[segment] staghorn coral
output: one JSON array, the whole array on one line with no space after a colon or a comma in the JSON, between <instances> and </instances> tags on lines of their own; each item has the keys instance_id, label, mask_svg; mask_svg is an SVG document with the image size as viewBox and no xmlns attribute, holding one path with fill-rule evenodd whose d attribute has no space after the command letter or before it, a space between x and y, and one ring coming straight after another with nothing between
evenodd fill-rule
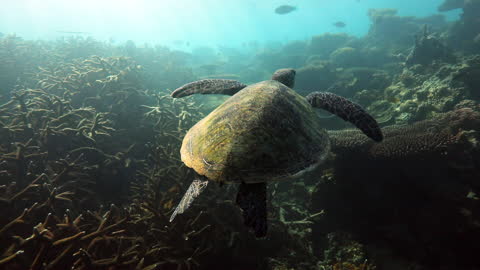
<instances>
[{"instance_id":1,"label":"staghorn coral","mask_svg":"<svg viewBox=\"0 0 480 270\"><path fill-rule=\"evenodd\" d=\"M333 269L370 269L374 270L374 266L367 263L366 253L365 246L360 243L354 239L349 233L343 232L336 232L334 233L330 233L326 236L328 243L329 248L324 251L323 258L321 265L327 269L328 269L328 265L332 265Z\"/></svg>"},{"instance_id":2,"label":"staghorn coral","mask_svg":"<svg viewBox=\"0 0 480 270\"><path fill-rule=\"evenodd\" d=\"M16 86L10 100L1 104L0 205L4 217L0 223L0 267L10 269L112 269L154 269L160 267L191 268L199 265L196 260L206 249L198 249L198 242L190 240L203 233L210 225L196 224L200 216L184 220L184 224L168 224L169 232L154 228L163 221L148 218L157 209L148 206L146 198L130 203L115 197L128 191L128 178L132 177L150 162L158 162L154 169L163 172L162 179L179 180L177 173L179 161L172 156L178 152L179 140L188 127L196 120L192 101L177 102L161 100L168 96L168 92L161 94L146 91L138 79L142 70L132 59L117 57L106 58L99 56L71 60L67 54L66 59L47 59L43 66L33 73L26 84ZM158 138L158 152L168 153L163 159L149 160L139 150L134 142L145 145ZM122 207L111 206L109 210L99 205L113 200L122 203ZM135 234L147 228L153 233L144 237ZM184 248L183 243L192 244L191 248ZM152 132L142 132L148 127ZM170 166L165 161L174 161ZM132 122L137 128L132 130ZM145 179L139 176L137 180Z\"/></svg>"},{"instance_id":3,"label":"staghorn coral","mask_svg":"<svg viewBox=\"0 0 480 270\"><path fill-rule=\"evenodd\" d=\"M115 48L89 40L73 40L46 44L31 43L31 50L49 55L42 59L33 58L29 68L17 71L27 78L11 88L11 94L3 97L0 110L0 209L4 218L0 221L0 269L185 269L208 268L220 265L228 267L235 263L256 267L264 260L238 260L247 257L253 245L262 257L285 257L293 252L299 254L287 260L290 265L295 265L297 257L313 265L314 257L303 243L308 234L301 234L301 229L311 225L311 214L278 201L285 211L281 213L282 219L272 226L272 237L259 245L240 225L241 214L232 202L234 189L223 190L212 185L209 197L198 201L199 208L208 210L189 213L171 223L166 219L185 184L195 176L181 164L178 155L181 139L187 130L202 117L205 110L195 99L172 100L168 91L147 89L147 84L166 85L179 83L170 81L159 84L156 80L166 77L155 75L151 70L160 66L170 75L184 72L188 79L188 68L176 68L177 63L168 50L135 49L134 58L108 56ZM274 240L282 249L267 249ZM160 61L171 58L172 62L166 65ZM300 211L302 216L297 220L294 211ZM76 54L71 51L83 46L82 50ZM212 203L221 205L210 210Z\"/></svg>"}]
</instances>

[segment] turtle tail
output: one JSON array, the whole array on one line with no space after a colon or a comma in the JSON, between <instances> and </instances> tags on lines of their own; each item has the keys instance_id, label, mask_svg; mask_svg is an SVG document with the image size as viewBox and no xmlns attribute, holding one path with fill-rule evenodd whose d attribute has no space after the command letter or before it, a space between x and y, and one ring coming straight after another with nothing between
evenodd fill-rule
<instances>
[{"instance_id":1,"label":"turtle tail","mask_svg":"<svg viewBox=\"0 0 480 270\"><path fill-rule=\"evenodd\" d=\"M194 94L216 94L233 95L242 89L246 87L246 85L240 82L235 80L217 79L206 79L189 83L182 86L173 91L171 94L172 97L177 98L188 96Z\"/></svg>"},{"instance_id":2,"label":"turtle tail","mask_svg":"<svg viewBox=\"0 0 480 270\"><path fill-rule=\"evenodd\" d=\"M313 92L306 97L307 100L313 107L323 109L338 116L344 120L353 124L358 128L366 135L375 141L379 142L383 140L383 134L376 120L370 115L359 105L343 97L327 92Z\"/></svg>"}]
</instances>

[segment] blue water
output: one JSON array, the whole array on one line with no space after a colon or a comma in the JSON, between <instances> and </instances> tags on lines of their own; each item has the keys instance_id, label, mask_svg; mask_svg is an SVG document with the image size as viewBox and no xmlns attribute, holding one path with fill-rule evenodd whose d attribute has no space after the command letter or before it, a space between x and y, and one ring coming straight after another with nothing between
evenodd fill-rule
<instances>
[{"instance_id":1,"label":"blue water","mask_svg":"<svg viewBox=\"0 0 480 270\"><path fill-rule=\"evenodd\" d=\"M192 46L221 46L239 47L243 44L254 41L258 43L307 39L314 35L326 32L344 32L358 36L366 34L370 23L367 14L369 8L397 8L399 15L426 16L437 13L436 8L443 0L285 0L279 1L233 0L78 0L17 0L13 1L2 1L0 12L0 33L14 33L26 39L53 39L70 34L64 32L84 32L83 36L91 36L98 40L103 40L117 43L132 40L139 43L161 44L187 48L186 41ZM274 14L274 9L283 3L296 6L297 10L285 15ZM331 24L340 20L346 23L346 28L337 28ZM446 13L448 19L457 19L459 11Z\"/></svg>"}]
</instances>

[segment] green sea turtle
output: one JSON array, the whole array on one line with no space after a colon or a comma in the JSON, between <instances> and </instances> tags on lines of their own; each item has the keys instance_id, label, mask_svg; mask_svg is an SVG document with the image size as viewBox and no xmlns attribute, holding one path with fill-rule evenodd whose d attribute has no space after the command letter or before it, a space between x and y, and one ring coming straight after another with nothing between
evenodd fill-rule
<instances>
[{"instance_id":1,"label":"green sea turtle","mask_svg":"<svg viewBox=\"0 0 480 270\"><path fill-rule=\"evenodd\" d=\"M266 183L272 181L294 179L317 166L324 160L330 149L330 142L327 134L320 124L314 108L320 108L330 112L353 124L375 141L380 141L384 138L376 120L357 104L332 93L322 92L314 92L304 98L292 90L296 72L292 69L280 69L274 73L271 80L261 82L248 86L235 80L211 79L197 81L181 86L171 94L174 99L194 94L223 94L232 96L191 128L184 137L181 149L181 158L185 165L195 170L200 179L194 180L170 218L170 222L178 214L184 212L207 185L209 180L224 183L240 183L236 204L242 209L245 225L253 229L257 237L265 237L267 230Z\"/></svg>"}]
</instances>

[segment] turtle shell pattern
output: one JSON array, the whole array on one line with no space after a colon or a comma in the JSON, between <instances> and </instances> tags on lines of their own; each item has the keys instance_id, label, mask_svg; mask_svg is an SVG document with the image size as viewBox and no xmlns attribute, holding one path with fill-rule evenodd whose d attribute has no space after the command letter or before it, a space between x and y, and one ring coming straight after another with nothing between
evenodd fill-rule
<instances>
[{"instance_id":1,"label":"turtle shell pattern","mask_svg":"<svg viewBox=\"0 0 480 270\"><path fill-rule=\"evenodd\" d=\"M320 125L315 111L304 98L288 87L279 82L271 80L258 83L248 86L231 97L191 128L184 138L181 149L181 157L186 166L192 168L199 174L205 176L210 180L229 183L236 182L253 183L287 179L298 175L306 169L320 163L328 153L330 145L327 133Z\"/></svg>"}]
</instances>

